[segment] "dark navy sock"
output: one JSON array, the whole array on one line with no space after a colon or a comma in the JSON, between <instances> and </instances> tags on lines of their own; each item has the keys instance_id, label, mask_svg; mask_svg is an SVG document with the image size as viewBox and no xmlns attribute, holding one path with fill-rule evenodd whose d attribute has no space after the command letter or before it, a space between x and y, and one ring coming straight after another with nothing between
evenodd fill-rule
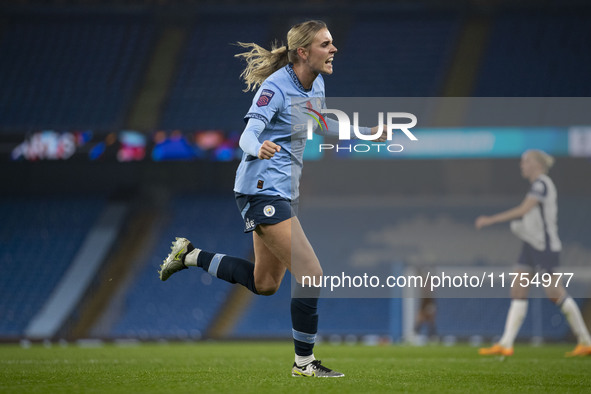
<instances>
[{"instance_id":1,"label":"dark navy sock","mask_svg":"<svg viewBox=\"0 0 591 394\"><path fill-rule=\"evenodd\" d=\"M201 250L198 255L197 260L197 266L202 268L206 271L210 270L209 269L210 264L212 260L215 255L215 253L211 253L206 251Z\"/></svg>"},{"instance_id":2,"label":"dark navy sock","mask_svg":"<svg viewBox=\"0 0 591 394\"><path fill-rule=\"evenodd\" d=\"M294 341L295 353L299 356L307 356L312 355L315 342L318 324L318 315L317 310L318 298L291 298L291 307L292 329Z\"/></svg>"},{"instance_id":3,"label":"dark navy sock","mask_svg":"<svg viewBox=\"0 0 591 394\"><path fill-rule=\"evenodd\" d=\"M244 286L254 293L258 295L254 282L254 264L247 260L240 258L207 252L202 250L199 253L197 260L197 265L210 273L211 275L231 283L238 283Z\"/></svg>"}]
</instances>

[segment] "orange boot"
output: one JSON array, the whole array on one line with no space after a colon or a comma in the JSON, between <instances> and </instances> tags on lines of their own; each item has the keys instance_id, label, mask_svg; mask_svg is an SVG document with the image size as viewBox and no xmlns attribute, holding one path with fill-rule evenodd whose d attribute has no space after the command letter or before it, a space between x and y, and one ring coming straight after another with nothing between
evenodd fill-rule
<instances>
[{"instance_id":1,"label":"orange boot","mask_svg":"<svg viewBox=\"0 0 591 394\"><path fill-rule=\"evenodd\" d=\"M578 344L573 351L569 352L568 351L564 356L569 357L586 356L591 355L591 345L586 345Z\"/></svg>"},{"instance_id":2,"label":"orange boot","mask_svg":"<svg viewBox=\"0 0 591 394\"><path fill-rule=\"evenodd\" d=\"M504 347L499 344L494 344L493 346L486 348L480 348L479 350L479 354L482 355L495 355L508 356L512 356L514 352L513 347L509 348Z\"/></svg>"}]
</instances>

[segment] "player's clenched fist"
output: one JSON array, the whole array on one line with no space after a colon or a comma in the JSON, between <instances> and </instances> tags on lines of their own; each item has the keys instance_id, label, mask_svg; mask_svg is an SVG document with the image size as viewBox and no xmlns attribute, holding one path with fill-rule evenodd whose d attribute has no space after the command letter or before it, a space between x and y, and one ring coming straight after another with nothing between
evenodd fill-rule
<instances>
[{"instance_id":1,"label":"player's clenched fist","mask_svg":"<svg viewBox=\"0 0 591 394\"><path fill-rule=\"evenodd\" d=\"M262 144L259 150L258 154L258 158L261 159L271 159L275 154L275 153L280 151L281 148L282 147L268 140L265 140Z\"/></svg>"}]
</instances>

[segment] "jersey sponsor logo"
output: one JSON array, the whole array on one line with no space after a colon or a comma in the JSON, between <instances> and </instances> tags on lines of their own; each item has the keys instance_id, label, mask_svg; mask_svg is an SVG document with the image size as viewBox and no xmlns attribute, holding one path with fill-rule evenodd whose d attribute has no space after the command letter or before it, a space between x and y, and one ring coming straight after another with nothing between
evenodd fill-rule
<instances>
[{"instance_id":1,"label":"jersey sponsor logo","mask_svg":"<svg viewBox=\"0 0 591 394\"><path fill-rule=\"evenodd\" d=\"M258 107L260 107L267 106L271 100L275 93L274 91L267 89L263 89L256 103Z\"/></svg>"},{"instance_id":2,"label":"jersey sponsor logo","mask_svg":"<svg viewBox=\"0 0 591 394\"><path fill-rule=\"evenodd\" d=\"M263 211L265 216L270 217L272 217L275 213L276 212L275 207L271 205L268 205L264 207Z\"/></svg>"},{"instance_id":3,"label":"jersey sponsor logo","mask_svg":"<svg viewBox=\"0 0 591 394\"><path fill-rule=\"evenodd\" d=\"M264 181L262 180L258 180L257 183L257 188L259 189L263 189L264 183Z\"/></svg>"}]
</instances>

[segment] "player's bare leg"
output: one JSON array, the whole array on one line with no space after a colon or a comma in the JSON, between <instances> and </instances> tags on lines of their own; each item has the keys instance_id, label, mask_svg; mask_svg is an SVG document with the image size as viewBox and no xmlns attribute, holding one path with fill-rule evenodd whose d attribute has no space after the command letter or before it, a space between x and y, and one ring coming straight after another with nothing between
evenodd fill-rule
<instances>
[{"instance_id":1,"label":"player's bare leg","mask_svg":"<svg viewBox=\"0 0 591 394\"><path fill-rule=\"evenodd\" d=\"M270 251L292 274L298 283L301 284L303 275L316 278L317 284L322 276L322 269L313 249L306 236L297 217L293 217L280 223L272 225L259 225L256 230L266 249L261 246L263 253ZM292 296L291 309L294 343L296 354L291 376L300 377L341 377L345 375L329 369L322 365L320 360L316 360L313 353L318 321L317 306L319 289L314 289L316 293L312 296L308 294L304 296ZM267 283L270 279L266 276L257 278L259 259L255 264L255 281L261 280ZM255 237L255 246L258 241Z\"/></svg>"},{"instance_id":2,"label":"player's bare leg","mask_svg":"<svg viewBox=\"0 0 591 394\"><path fill-rule=\"evenodd\" d=\"M275 255L265 244L262 238L258 235L257 231L253 231L253 243L255 259L254 275L255 285L259 294L264 295L272 295L278 290L280 286L286 271L289 268L287 264L279 259ZM263 225L259 225L258 227L265 226Z\"/></svg>"}]
</instances>

